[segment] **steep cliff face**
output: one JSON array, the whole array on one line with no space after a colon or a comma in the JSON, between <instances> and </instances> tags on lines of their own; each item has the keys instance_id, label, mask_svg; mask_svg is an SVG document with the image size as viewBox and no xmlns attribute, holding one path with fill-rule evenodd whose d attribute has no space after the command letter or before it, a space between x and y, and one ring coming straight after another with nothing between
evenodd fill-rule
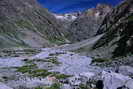
<instances>
[{"instance_id":1,"label":"steep cliff face","mask_svg":"<svg viewBox=\"0 0 133 89\"><path fill-rule=\"evenodd\" d=\"M0 47L10 47L19 46L38 47L44 47L52 45L50 44L60 43L65 41L63 34L60 32L61 30L60 24L57 22L53 15L46 10L48 9L43 8L38 4L36 0L0 0Z\"/></svg>"},{"instance_id":2,"label":"steep cliff face","mask_svg":"<svg viewBox=\"0 0 133 89\"><path fill-rule=\"evenodd\" d=\"M68 37L71 41L75 42L77 41L81 41L89 38L95 35L99 27L102 22L103 19L108 12L111 11L112 7L108 5L104 4L98 4L96 8L89 9L78 16L78 18L74 21L73 21L71 25L68 29L69 33L68 32Z\"/></svg>"},{"instance_id":3,"label":"steep cliff face","mask_svg":"<svg viewBox=\"0 0 133 89\"><path fill-rule=\"evenodd\" d=\"M99 51L103 51L103 53L104 54L100 54L103 55L105 54L104 52L108 53L107 55L111 55L111 57L114 57L125 56L131 53L132 55L133 51L133 0L126 0L124 1L120 4L120 5L115 8L109 13L106 16L97 33L98 34L104 33L104 36L95 44L94 49L99 50ZM109 51L107 52L102 50L106 50L105 49Z\"/></svg>"}]
</instances>

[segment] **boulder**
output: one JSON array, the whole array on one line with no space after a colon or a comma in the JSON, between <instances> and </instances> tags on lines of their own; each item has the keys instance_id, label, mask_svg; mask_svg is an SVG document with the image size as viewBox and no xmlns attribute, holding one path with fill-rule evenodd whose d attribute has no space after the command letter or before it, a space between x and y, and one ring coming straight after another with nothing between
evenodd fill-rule
<instances>
[{"instance_id":1,"label":"boulder","mask_svg":"<svg viewBox=\"0 0 133 89\"><path fill-rule=\"evenodd\" d=\"M129 80L126 84L125 86L129 89L133 89L133 80Z\"/></svg>"},{"instance_id":2,"label":"boulder","mask_svg":"<svg viewBox=\"0 0 133 89\"><path fill-rule=\"evenodd\" d=\"M133 67L127 66L120 66L119 69L119 73L123 74L124 75L133 76Z\"/></svg>"},{"instance_id":3,"label":"boulder","mask_svg":"<svg viewBox=\"0 0 133 89\"><path fill-rule=\"evenodd\" d=\"M104 71L103 73L102 71L102 77L104 85L104 89L117 89L126 85L126 87L130 87L131 85L129 84L133 83L133 82L129 82L127 81L132 80L130 77L122 75L123 74L113 73L114 72L109 73ZM133 89L133 88L129 88L129 89Z\"/></svg>"},{"instance_id":4,"label":"boulder","mask_svg":"<svg viewBox=\"0 0 133 89\"><path fill-rule=\"evenodd\" d=\"M64 84L61 89L72 89L72 87L70 85L66 84Z\"/></svg>"},{"instance_id":5,"label":"boulder","mask_svg":"<svg viewBox=\"0 0 133 89\"><path fill-rule=\"evenodd\" d=\"M14 89L2 83L0 83L0 89Z\"/></svg>"}]
</instances>

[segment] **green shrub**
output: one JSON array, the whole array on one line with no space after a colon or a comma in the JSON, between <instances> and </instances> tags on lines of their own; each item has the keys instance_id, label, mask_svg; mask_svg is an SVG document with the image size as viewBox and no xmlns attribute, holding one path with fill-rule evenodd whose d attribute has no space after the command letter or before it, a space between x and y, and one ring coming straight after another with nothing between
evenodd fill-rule
<instances>
[{"instance_id":1,"label":"green shrub","mask_svg":"<svg viewBox=\"0 0 133 89\"><path fill-rule=\"evenodd\" d=\"M53 76L57 78L58 79L65 79L69 77L72 77L72 75L69 75L57 73L54 73L50 76Z\"/></svg>"},{"instance_id":2,"label":"green shrub","mask_svg":"<svg viewBox=\"0 0 133 89\"><path fill-rule=\"evenodd\" d=\"M107 62L111 61L111 59L103 58L94 58L92 61L92 63L98 62L99 63Z\"/></svg>"},{"instance_id":3,"label":"green shrub","mask_svg":"<svg viewBox=\"0 0 133 89\"><path fill-rule=\"evenodd\" d=\"M50 42L55 44L60 45L65 44L65 39L62 37L63 38L59 37L61 38L57 37L59 38L53 38L49 39Z\"/></svg>"}]
</instances>

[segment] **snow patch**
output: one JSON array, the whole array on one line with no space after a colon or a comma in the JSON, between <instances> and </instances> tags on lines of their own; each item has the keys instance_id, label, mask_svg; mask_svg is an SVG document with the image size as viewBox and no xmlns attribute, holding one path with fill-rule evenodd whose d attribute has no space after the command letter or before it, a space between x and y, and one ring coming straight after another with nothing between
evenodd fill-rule
<instances>
[{"instance_id":1,"label":"snow patch","mask_svg":"<svg viewBox=\"0 0 133 89\"><path fill-rule=\"evenodd\" d=\"M67 20L68 21L75 21L73 20L77 19L77 17L73 15L68 14L62 15L60 15L54 14L55 18L58 19L62 20L63 21Z\"/></svg>"}]
</instances>

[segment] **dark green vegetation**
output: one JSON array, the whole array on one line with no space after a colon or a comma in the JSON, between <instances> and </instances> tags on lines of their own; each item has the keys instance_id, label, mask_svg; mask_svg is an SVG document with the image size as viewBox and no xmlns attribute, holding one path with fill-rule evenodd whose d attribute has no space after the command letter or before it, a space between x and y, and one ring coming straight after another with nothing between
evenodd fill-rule
<instances>
[{"instance_id":1,"label":"dark green vegetation","mask_svg":"<svg viewBox=\"0 0 133 89\"><path fill-rule=\"evenodd\" d=\"M61 86L63 86L59 83L55 83L50 86L48 87L41 87L41 86L34 89L61 89Z\"/></svg>"},{"instance_id":2,"label":"dark green vegetation","mask_svg":"<svg viewBox=\"0 0 133 89\"><path fill-rule=\"evenodd\" d=\"M62 54L65 54L67 52L55 52L57 53L52 53L48 55L50 56L58 56Z\"/></svg>"},{"instance_id":3,"label":"dark green vegetation","mask_svg":"<svg viewBox=\"0 0 133 89\"><path fill-rule=\"evenodd\" d=\"M133 7L132 9L133 1L131 0L127 0L124 2L119 6L115 8L106 16L97 33L98 34L105 33L105 35L99 40L98 41L93 47L94 50L98 50L101 47L106 47L104 46L108 47L108 50L111 50L112 54L113 59L114 58L129 55L127 54L133 53L133 39L132 41L133 37L132 38L133 34L133 30L132 32L133 24L133 13L132 11ZM110 48L115 47L115 49L112 49Z\"/></svg>"},{"instance_id":4,"label":"dark green vegetation","mask_svg":"<svg viewBox=\"0 0 133 89\"><path fill-rule=\"evenodd\" d=\"M56 83L52 85L51 86L46 88L47 89L61 89L61 84L60 83Z\"/></svg>"},{"instance_id":5,"label":"dark green vegetation","mask_svg":"<svg viewBox=\"0 0 133 89\"><path fill-rule=\"evenodd\" d=\"M19 68L16 70L19 72L25 73L29 75L29 76L36 77L43 77L43 78L51 74L51 72L46 71L48 70L42 69L38 69L36 65L37 64L33 64L31 65L26 65Z\"/></svg>"},{"instance_id":6,"label":"dark green vegetation","mask_svg":"<svg viewBox=\"0 0 133 89\"><path fill-rule=\"evenodd\" d=\"M54 73L50 76L53 76L57 78L58 79L65 79L73 76L71 75L62 74L56 73Z\"/></svg>"},{"instance_id":7,"label":"dark green vegetation","mask_svg":"<svg viewBox=\"0 0 133 89\"><path fill-rule=\"evenodd\" d=\"M64 38L60 37L61 38L53 38L49 39L50 42L55 44L60 45L67 43L66 42Z\"/></svg>"},{"instance_id":8,"label":"dark green vegetation","mask_svg":"<svg viewBox=\"0 0 133 89\"><path fill-rule=\"evenodd\" d=\"M58 62L56 57L51 57L53 58L49 58L46 62L50 62L57 65L61 64L59 61Z\"/></svg>"},{"instance_id":9,"label":"dark green vegetation","mask_svg":"<svg viewBox=\"0 0 133 89\"><path fill-rule=\"evenodd\" d=\"M111 60L112 59L102 58L94 58L92 61L92 63L97 63L110 62Z\"/></svg>"},{"instance_id":10,"label":"dark green vegetation","mask_svg":"<svg viewBox=\"0 0 133 89\"><path fill-rule=\"evenodd\" d=\"M30 60L32 61L26 61L26 65L22 66L23 67L18 67L17 70L17 72L21 72L21 73L29 75L27 76L35 77L39 77L44 78L48 76L55 77L57 79L65 79L69 77L73 77L71 75L59 74L61 73L54 72L50 72L46 69L39 69L37 65L38 64L33 63L36 61L34 60ZM52 60L54 59L45 60L47 61L43 61L36 59L39 60L35 62L37 62L41 61L42 63L45 62L50 62L54 64L60 64L56 61L54 60L56 59Z\"/></svg>"},{"instance_id":11,"label":"dark green vegetation","mask_svg":"<svg viewBox=\"0 0 133 89\"><path fill-rule=\"evenodd\" d=\"M79 87L79 89L89 89L89 87L88 86L84 84L80 84Z\"/></svg>"},{"instance_id":12,"label":"dark green vegetation","mask_svg":"<svg viewBox=\"0 0 133 89\"><path fill-rule=\"evenodd\" d=\"M42 51L40 49L32 48L26 48L28 47L22 48L23 47L18 48L14 47L16 48L1 48L0 51L0 55L3 57L10 57L8 56L13 57L17 57L26 55L31 56L36 54Z\"/></svg>"},{"instance_id":13,"label":"dark green vegetation","mask_svg":"<svg viewBox=\"0 0 133 89\"><path fill-rule=\"evenodd\" d=\"M26 62L27 63L42 62L43 63L44 62L48 62L56 65L60 65L61 64L57 59L57 57L49 57L45 59L35 59L31 60L27 59Z\"/></svg>"},{"instance_id":14,"label":"dark green vegetation","mask_svg":"<svg viewBox=\"0 0 133 89\"><path fill-rule=\"evenodd\" d=\"M26 74L32 77L39 77L44 78L48 76L52 76L51 77L53 76L57 78L55 79L65 79L69 77L71 77L71 75L67 75L54 72L48 72L48 70L44 69L38 69L36 65L37 64L31 64L33 65L28 65L17 68L17 71L22 73L25 74Z\"/></svg>"},{"instance_id":15,"label":"dark green vegetation","mask_svg":"<svg viewBox=\"0 0 133 89\"><path fill-rule=\"evenodd\" d=\"M129 21L133 21L133 15L131 15L126 19Z\"/></svg>"}]
</instances>

